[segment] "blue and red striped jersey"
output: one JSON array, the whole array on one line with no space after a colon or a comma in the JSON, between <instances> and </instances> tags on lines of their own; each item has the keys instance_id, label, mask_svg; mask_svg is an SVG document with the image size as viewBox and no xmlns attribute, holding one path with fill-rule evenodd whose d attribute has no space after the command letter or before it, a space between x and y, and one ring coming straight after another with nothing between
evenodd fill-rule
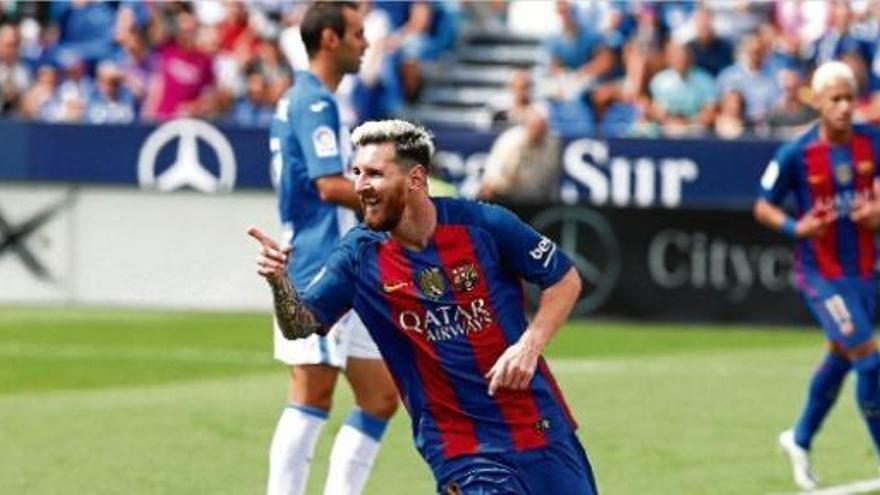
<instances>
[{"instance_id":1,"label":"blue and red striped jersey","mask_svg":"<svg viewBox=\"0 0 880 495\"><path fill-rule=\"evenodd\" d=\"M577 426L543 357L527 391L502 390L489 397L485 375L505 349L517 341L528 325L524 309L523 279L545 289L560 280L573 264L556 245L502 207L458 199L434 198L439 223L428 247L420 251L407 250L385 232L372 231L362 226L352 229L329 258L324 269L303 293L303 300L327 328L352 306L367 326L395 380L411 419L417 449L435 470L446 459L469 454L518 451L539 448L570 435Z\"/></svg>"},{"instance_id":2,"label":"blue and red striped jersey","mask_svg":"<svg viewBox=\"0 0 880 495\"><path fill-rule=\"evenodd\" d=\"M836 145L821 139L818 124L800 136L780 148L761 178L760 197L780 206L789 193L793 193L798 217L815 207L835 212L836 219L823 234L810 239L799 239L796 248L796 270L800 273L813 273L829 279L844 277L873 277L876 252L873 231L851 221L849 215L857 198L870 197L874 180L878 176L877 159L880 149L880 134L875 130L863 125L854 126L851 138L847 144Z\"/></svg>"}]
</instances>

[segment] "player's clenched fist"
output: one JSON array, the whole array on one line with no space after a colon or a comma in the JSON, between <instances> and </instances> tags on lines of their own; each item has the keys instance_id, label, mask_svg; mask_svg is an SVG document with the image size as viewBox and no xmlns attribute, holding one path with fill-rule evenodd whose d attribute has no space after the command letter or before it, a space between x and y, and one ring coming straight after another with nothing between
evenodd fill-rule
<instances>
[{"instance_id":1,"label":"player's clenched fist","mask_svg":"<svg viewBox=\"0 0 880 495\"><path fill-rule=\"evenodd\" d=\"M286 268L291 250L290 246L281 247L278 243L259 228L255 226L251 226L246 230L249 235L260 243L261 247L257 259L257 272L266 279L271 284L275 285L286 277Z\"/></svg>"}]
</instances>

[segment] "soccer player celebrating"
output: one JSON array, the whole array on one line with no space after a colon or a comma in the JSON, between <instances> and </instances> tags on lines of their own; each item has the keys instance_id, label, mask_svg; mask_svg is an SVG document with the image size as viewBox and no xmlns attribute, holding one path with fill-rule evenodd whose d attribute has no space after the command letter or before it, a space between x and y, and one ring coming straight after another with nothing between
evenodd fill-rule
<instances>
[{"instance_id":1,"label":"soccer player celebrating","mask_svg":"<svg viewBox=\"0 0 880 495\"><path fill-rule=\"evenodd\" d=\"M286 231L286 243L292 243L298 254L289 267L290 280L296 287L305 288L319 271L327 255L356 222L353 210L360 208L353 181L346 177L347 159L344 147L348 142L333 94L344 74L357 72L367 43L364 38L363 21L356 4L349 2L319 2L309 6L299 28L310 62L310 70L296 72L294 85L279 101L272 125L270 146L279 181L279 212ZM285 340L277 329L275 333L275 357L291 367L288 395L289 405L281 414L271 445L267 494L272 495L297 495L304 492L316 443L328 415L338 373L342 370L353 389L357 406L337 435L331 452L325 494L360 494L366 482L388 420L397 408L398 398L392 379L374 343L355 313L347 313L327 333L296 341Z\"/></svg>"},{"instance_id":2,"label":"soccer player celebrating","mask_svg":"<svg viewBox=\"0 0 880 495\"><path fill-rule=\"evenodd\" d=\"M500 207L463 200L430 198L426 186L433 143L425 130L403 121L366 122L353 133L355 186L364 212L364 225L354 228L328 257L320 275L302 291L296 291L284 272L290 250L282 248L254 226L248 232L262 244L257 270L271 285L277 320L286 338L296 339L323 333L351 307L360 315L380 349L410 415L416 447L431 468L441 494L498 493L536 494L541 493L596 494L590 463L574 432L576 425L541 352L566 319L579 295L581 280L569 259L549 240ZM542 288L539 308L530 323L524 316L522 278Z\"/></svg>"},{"instance_id":3,"label":"soccer player celebrating","mask_svg":"<svg viewBox=\"0 0 880 495\"><path fill-rule=\"evenodd\" d=\"M880 136L872 129L852 123L856 85L852 71L842 62L827 62L814 71L812 89L820 115L819 123L796 139L780 148L762 176L759 197L753 211L759 222L796 240L796 271L798 286L811 313L827 337L828 351L812 378L804 408L795 426L779 435L779 442L791 460L795 483L803 489L813 489L818 485L810 467L809 452L813 438L835 402L844 379L851 369L856 373L856 400L875 446L880 450L880 357L872 334L877 292L874 233L880 223L880 185L878 181L877 158L880 151ZM780 206L789 193L793 193L798 212L797 218L790 217Z\"/></svg>"}]
</instances>

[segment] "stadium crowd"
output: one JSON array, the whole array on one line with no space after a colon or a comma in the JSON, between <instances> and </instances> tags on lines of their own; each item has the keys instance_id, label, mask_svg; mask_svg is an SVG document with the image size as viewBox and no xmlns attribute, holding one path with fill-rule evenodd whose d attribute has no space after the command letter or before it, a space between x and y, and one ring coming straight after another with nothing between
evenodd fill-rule
<instances>
[{"instance_id":1,"label":"stadium crowd","mask_svg":"<svg viewBox=\"0 0 880 495\"><path fill-rule=\"evenodd\" d=\"M128 123L137 120L159 121L184 116L223 120L246 126L268 126L277 100L293 81L294 69L307 69L308 62L297 28L307 3L277 0L170 2L73 0L69 2L30 2L0 0L0 112L4 118L34 119L51 122ZM367 16L365 29L372 46L360 77L345 88L361 119L400 113L406 101L414 97L420 84L420 64L434 59L455 41L455 25L451 9L427 2L386 2L376 9L371 2L360 2Z\"/></svg>"},{"instance_id":2,"label":"stadium crowd","mask_svg":"<svg viewBox=\"0 0 880 495\"><path fill-rule=\"evenodd\" d=\"M880 92L880 2L778 0L742 2L556 2L557 31L544 33L547 62L537 73L539 92L548 100L551 125L564 133L569 125L611 136L661 136L703 135L731 139L746 135L790 134L814 119L807 82L814 67L833 58L850 64L859 79L858 119L877 121L880 109L876 100Z\"/></svg>"},{"instance_id":3,"label":"stadium crowd","mask_svg":"<svg viewBox=\"0 0 880 495\"><path fill-rule=\"evenodd\" d=\"M755 1L635 1L597 0L545 2L463 0L442 2L360 2L365 14L365 33L371 44L359 76L343 84L343 118L353 122L405 114L409 104L416 102L425 83L424 66L449 58L462 31L502 30L543 40L544 58L510 79L510 96L494 115L499 126L526 123L531 113L539 113L558 134L599 133L608 136L715 136L728 139L749 135L788 134L814 118L806 82L815 65L833 59L843 60L854 69L860 84L858 119L880 121L880 0L814 2L799 0ZM251 126L268 126L275 102L307 63L297 28L306 4L276 0L241 2L151 2L138 0L49 2L0 0L0 113L3 117L58 122L121 123L191 116Z\"/></svg>"}]
</instances>

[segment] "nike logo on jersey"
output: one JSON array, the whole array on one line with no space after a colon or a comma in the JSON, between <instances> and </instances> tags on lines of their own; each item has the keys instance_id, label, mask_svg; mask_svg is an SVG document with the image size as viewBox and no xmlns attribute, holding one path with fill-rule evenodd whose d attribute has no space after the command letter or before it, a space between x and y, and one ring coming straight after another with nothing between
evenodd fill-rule
<instances>
[{"instance_id":1,"label":"nike logo on jersey","mask_svg":"<svg viewBox=\"0 0 880 495\"><path fill-rule=\"evenodd\" d=\"M320 112L329 105L326 101L321 100L312 104L309 106L310 110L316 113Z\"/></svg>"},{"instance_id":2,"label":"nike logo on jersey","mask_svg":"<svg viewBox=\"0 0 880 495\"><path fill-rule=\"evenodd\" d=\"M395 292L408 286L410 282L401 282L397 283L389 284L387 283L383 284L382 288L384 293L390 293Z\"/></svg>"}]
</instances>

